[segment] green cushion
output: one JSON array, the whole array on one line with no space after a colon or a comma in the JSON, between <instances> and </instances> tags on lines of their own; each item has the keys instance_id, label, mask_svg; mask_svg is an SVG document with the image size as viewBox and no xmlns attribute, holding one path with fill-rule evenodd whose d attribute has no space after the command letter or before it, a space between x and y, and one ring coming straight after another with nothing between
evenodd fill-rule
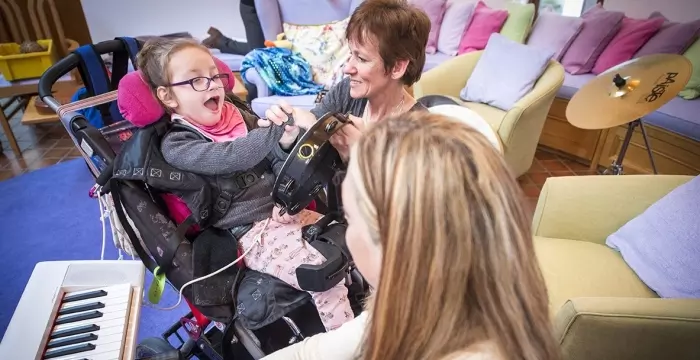
<instances>
[{"instance_id":1,"label":"green cushion","mask_svg":"<svg viewBox=\"0 0 700 360\"><path fill-rule=\"evenodd\" d=\"M535 7L533 3L523 4L511 2L506 5L506 9L509 13L508 17L501 30L500 34L510 39L519 43L525 43L531 29L535 14Z\"/></svg>"},{"instance_id":2,"label":"green cushion","mask_svg":"<svg viewBox=\"0 0 700 360\"><path fill-rule=\"evenodd\" d=\"M689 100L694 99L700 97L700 38L697 39L686 51L684 54L685 57L689 59L693 67L693 71L690 79L684 90L683 90L678 94L683 98Z\"/></svg>"}]
</instances>

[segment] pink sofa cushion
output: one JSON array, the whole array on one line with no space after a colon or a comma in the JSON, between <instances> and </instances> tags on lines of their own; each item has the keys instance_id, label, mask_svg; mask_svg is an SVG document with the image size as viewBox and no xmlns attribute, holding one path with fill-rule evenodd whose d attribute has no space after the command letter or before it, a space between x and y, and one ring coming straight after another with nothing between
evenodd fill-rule
<instances>
[{"instance_id":1,"label":"pink sofa cushion","mask_svg":"<svg viewBox=\"0 0 700 360\"><path fill-rule=\"evenodd\" d=\"M545 50L550 50L554 52L553 59L559 61L570 45L581 30L583 25L583 19L579 17L564 16L554 13L543 12L540 13L527 42L528 45Z\"/></svg>"},{"instance_id":2,"label":"pink sofa cushion","mask_svg":"<svg viewBox=\"0 0 700 360\"><path fill-rule=\"evenodd\" d=\"M608 11L599 6L595 6L582 15L584 23L580 32L573 41L561 60L561 62L567 72L575 75L589 73L593 68L599 56L607 46L620 28L624 13L613 11Z\"/></svg>"},{"instance_id":3,"label":"pink sofa cushion","mask_svg":"<svg viewBox=\"0 0 700 360\"><path fill-rule=\"evenodd\" d=\"M658 54L662 53L671 54L682 54L693 42L696 37L700 32L700 18L694 21L683 23L676 23L668 21L660 12L655 12L650 15L649 19L658 18L663 18L665 21L660 30L645 43L634 56L635 58L652 54Z\"/></svg>"},{"instance_id":4,"label":"pink sofa cushion","mask_svg":"<svg viewBox=\"0 0 700 360\"><path fill-rule=\"evenodd\" d=\"M634 19L627 17L622 20L622 25L619 31L597 59L591 73L599 74L632 58L633 56L653 35L657 33L663 24L664 19L659 17L650 19Z\"/></svg>"},{"instance_id":5,"label":"pink sofa cushion","mask_svg":"<svg viewBox=\"0 0 700 360\"><path fill-rule=\"evenodd\" d=\"M475 3L471 2L466 2L462 0L447 0L445 14L441 25L437 42L437 50L442 53L453 56L457 55L462 35L469 23L475 7Z\"/></svg>"},{"instance_id":6,"label":"pink sofa cushion","mask_svg":"<svg viewBox=\"0 0 700 360\"><path fill-rule=\"evenodd\" d=\"M462 36L457 54L462 54L475 51L483 50L486 46L491 34L499 32L507 19L508 15L508 11L489 8L483 1L479 1L476 5L470 22Z\"/></svg>"},{"instance_id":7,"label":"pink sofa cushion","mask_svg":"<svg viewBox=\"0 0 700 360\"><path fill-rule=\"evenodd\" d=\"M431 26L426 47L426 53L433 54L437 51L438 38L446 8L446 0L409 0L409 3L424 11L430 20Z\"/></svg>"}]
</instances>

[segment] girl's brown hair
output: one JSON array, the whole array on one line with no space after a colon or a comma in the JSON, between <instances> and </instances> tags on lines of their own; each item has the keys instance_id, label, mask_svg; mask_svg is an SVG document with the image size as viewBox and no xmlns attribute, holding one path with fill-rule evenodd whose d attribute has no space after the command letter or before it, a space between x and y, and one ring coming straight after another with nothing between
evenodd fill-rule
<instances>
[{"instance_id":1,"label":"girl's brown hair","mask_svg":"<svg viewBox=\"0 0 700 360\"><path fill-rule=\"evenodd\" d=\"M156 91L161 86L166 86L171 83L171 77L168 70L168 64L173 55L179 51L191 47L196 47L208 52L208 49L193 39L183 38L170 38L158 37L147 40L137 55L137 65L153 94L158 99Z\"/></svg>"},{"instance_id":2,"label":"girl's brown hair","mask_svg":"<svg viewBox=\"0 0 700 360\"><path fill-rule=\"evenodd\" d=\"M348 174L355 186L360 209L383 253L380 279L369 308L371 313L362 354L364 360L395 359L435 359L458 358L460 353L490 351L505 359L550 360L559 358L558 347L552 334L546 289L534 252L529 218L524 210L521 191L501 155L483 135L454 119L426 112L412 112L374 124L353 148Z\"/></svg>"}]
</instances>

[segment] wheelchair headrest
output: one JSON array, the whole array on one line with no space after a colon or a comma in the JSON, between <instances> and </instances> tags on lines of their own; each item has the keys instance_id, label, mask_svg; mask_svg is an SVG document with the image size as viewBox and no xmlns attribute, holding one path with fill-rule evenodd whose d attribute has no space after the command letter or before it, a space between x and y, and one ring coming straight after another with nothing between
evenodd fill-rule
<instances>
[{"instance_id":1,"label":"wheelchair headrest","mask_svg":"<svg viewBox=\"0 0 700 360\"><path fill-rule=\"evenodd\" d=\"M481 133L493 144L495 148L502 152L503 150L497 133L493 130L488 122L476 112L462 105L450 104L442 104L438 105L434 105L428 108L429 112L442 115L447 116L467 124Z\"/></svg>"},{"instance_id":2,"label":"wheelchair headrest","mask_svg":"<svg viewBox=\"0 0 700 360\"><path fill-rule=\"evenodd\" d=\"M416 100L421 104L427 108L429 108L440 105L460 105L459 101L451 97L442 95L427 95Z\"/></svg>"},{"instance_id":3,"label":"wheelchair headrest","mask_svg":"<svg viewBox=\"0 0 700 360\"><path fill-rule=\"evenodd\" d=\"M163 107L150 91L149 87L140 71L134 71L126 75L120 80L117 91L117 104L120 112L124 118L138 127L143 127L158 121L163 115L165 111ZM232 91L235 84L235 79L230 68L218 58L213 57L220 73L225 73L229 74L229 81L228 86L224 89L228 92Z\"/></svg>"}]
</instances>

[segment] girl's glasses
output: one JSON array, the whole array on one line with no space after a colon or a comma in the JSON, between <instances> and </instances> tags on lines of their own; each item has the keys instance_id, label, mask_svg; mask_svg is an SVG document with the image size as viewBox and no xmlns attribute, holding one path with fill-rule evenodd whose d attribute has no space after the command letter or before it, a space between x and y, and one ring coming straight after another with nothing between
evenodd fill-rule
<instances>
[{"instance_id":1,"label":"girl's glasses","mask_svg":"<svg viewBox=\"0 0 700 360\"><path fill-rule=\"evenodd\" d=\"M200 92L209 90L211 82L214 82L214 84L223 87L227 87L229 83L229 75L222 73L223 74L218 74L211 77L197 77L187 80L167 85L171 87L176 86L186 85L188 84L196 91Z\"/></svg>"}]
</instances>

